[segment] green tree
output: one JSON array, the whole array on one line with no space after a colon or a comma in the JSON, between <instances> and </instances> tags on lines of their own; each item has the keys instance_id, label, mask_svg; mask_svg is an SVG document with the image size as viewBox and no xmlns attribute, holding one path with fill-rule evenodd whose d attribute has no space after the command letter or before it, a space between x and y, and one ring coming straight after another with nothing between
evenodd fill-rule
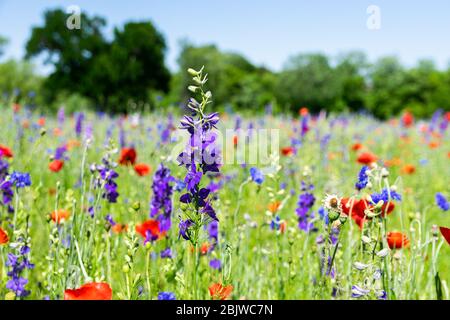
<instances>
[{"instance_id":1,"label":"green tree","mask_svg":"<svg viewBox=\"0 0 450 320\"><path fill-rule=\"evenodd\" d=\"M302 106L307 106L312 112L317 112L323 109L328 110L338 110L344 107L339 103L342 93L339 79L329 63L327 56L320 54L300 54L289 59L284 69L279 75L276 90L279 102L290 110L296 112Z\"/></svg>"},{"instance_id":2,"label":"green tree","mask_svg":"<svg viewBox=\"0 0 450 320\"><path fill-rule=\"evenodd\" d=\"M4 53L4 49L6 45L8 42L9 41L5 38L1 36L0 37L0 58Z\"/></svg>"},{"instance_id":3,"label":"green tree","mask_svg":"<svg viewBox=\"0 0 450 320\"><path fill-rule=\"evenodd\" d=\"M59 9L44 12L44 26L33 28L31 36L26 45L27 59L45 53L45 62L53 66L54 70L46 80L45 84L48 100L53 101L57 94L66 91L77 93L89 98L98 107L106 111L119 112L126 112L129 104L142 104L149 96L150 90L167 90L169 79L169 73L164 64L165 40L150 22L127 23L122 30L115 28L114 33L114 38L110 43L106 40L102 32L106 24L104 19L96 16L90 17L83 13L81 15L81 29L69 30L66 26L67 14Z\"/></svg>"}]
</instances>

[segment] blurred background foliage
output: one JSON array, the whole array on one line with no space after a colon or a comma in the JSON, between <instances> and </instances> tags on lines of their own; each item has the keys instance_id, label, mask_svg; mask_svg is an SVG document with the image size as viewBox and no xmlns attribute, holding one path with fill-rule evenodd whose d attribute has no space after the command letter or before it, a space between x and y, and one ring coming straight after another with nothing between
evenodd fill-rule
<instances>
[{"instance_id":1,"label":"blurred background foliage","mask_svg":"<svg viewBox=\"0 0 450 320\"><path fill-rule=\"evenodd\" d=\"M26 44L26 55L23 61L8 60L0 64L0 89L2 102L25 104L42 112L52 112L64 104L68 111L90 108L111 113L126 113L138 111L148 111L158 108L176 108L185 104L189 95L186 88L191 79L185 71L188 67L199 68L203 65L207 66L209 74L208 87L214 94L213 98L217 109L230 108L253 113L262 112L270 105L275 112L296 113L302 107L307 106L312 113L324 110L331 112L368 112L381 119L386 119L407 110L419 117L428 117L437 109L450 110L450 67L439 71L431 60L420 60L414 67L406 68L397 57L385 57L371 63L363 52L355 51L332 57L319 53L298 54L289 58L280 72L274 72L262 66L257 66L240 54L222 51L214 45L197 46L184 40L178 60L179 70L171 74L165 65L166 45L164 37L150 21L126 23L122 28L115 28L111 40L105 36L106 20L101 17L82 15L81 20L83 24L81 29L69 30L66 26L67 15L61 8L45 12L43 25L33 28ZM31 58L40 58L52 69L48 76L39 75L33 66ZM8 40L0 37L0 57Z\"/></svg>"}]
</instances>

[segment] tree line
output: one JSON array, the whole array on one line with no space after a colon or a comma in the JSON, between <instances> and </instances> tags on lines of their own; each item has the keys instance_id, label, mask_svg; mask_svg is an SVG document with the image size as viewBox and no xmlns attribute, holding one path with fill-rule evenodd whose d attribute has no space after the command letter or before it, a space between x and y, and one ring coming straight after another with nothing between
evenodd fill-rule
<instances>
[{"instance_id":1,"label":"tree line","mask_svg":"<svg viewBox=\"0 0 450 320\"><path fill-rule=\"evenodd\" d=\"M431 60L421 60L414 67L406 68L395 56L385 57L371 63L363 52L353 51L332 57L319 53L299 54L288 59L281 71L277 72L256 65L238 53L224 52L214 45L196 46L188 42L183 43L178 60L179 70L171 74L165 64L166 43L163 35L151 21L130 22L113 30L112 40L105 35L106 19L81 13L81 28L70 30L66 27L67 14L61 8L44 12L44 23L33 28L26 44L26 55L23 61L10 60L0 64L0 90L3 100L26 103L36 108L50 109L66 103L76 109L85 106L111 113L123 113L184 105L189 95L186 88L191 79L185 71L190 67L197 68L206 65L209 75L208 87L214 94L213 99L217 109L231 107L252 112L262 112L269 103L275 111L296 113L304 105L312 112L323 110L334 112L368 112L379 118L385 119L398 114L406 109L420 117L430 116L436 109L450 110L450 66L445 70L439 70ZM29 59L40 57L53 70L45 77L37 75ZM0 56L7 41L0 36Z\"/></svg>"}]
</instances>

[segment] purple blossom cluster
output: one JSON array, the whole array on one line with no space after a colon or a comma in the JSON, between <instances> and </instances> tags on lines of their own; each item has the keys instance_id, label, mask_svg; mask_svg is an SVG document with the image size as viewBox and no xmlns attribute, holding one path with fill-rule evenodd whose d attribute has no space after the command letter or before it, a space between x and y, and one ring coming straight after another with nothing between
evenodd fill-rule
<instances>
[{"instance_id":1,"label":"purple blossom cluster","mask_svg":"<svg viewBox=\"0 0 450 320\"><path fill-rule=\"evenodd\" d=\"M118 198L119 194L117 190L117 185L116 180L119 175L113 168L109 160L105 158L102 159L103 165L97 165L93 164L90 168L92 174L93 173L98 172L98 176L96 180L96 187L99 188L103 186L103 191L102 198L106 199L111 203L116 203Z\"/></svg>"},{"instance_id":2,"label":"purple blossom cluster","mask_svg":"<svg viewBox=\"0 0 450 320\"><path fill-rule=\"evenodd\" d=\"M311 210L315 202L315 197L310 191L314 189L314 186L311 184L307 184L302 180L301 187L301 192L299 196L297 206L296 212L299 221L298 225L299 229L300 229L306 232L317 231L312 221L311 220L314 216Z\"/></svg>"},{"instance_id":3,"label":"purple blossom cluster","mask_svg":"<svg viewBox=\"0 0 450 320\"><path fill-rule=\"evenodd\" d=\"M215 211L211 205L209 196L212 191L207 187L201 187L200 183L204 175L219 173L219 150L216 145L217 136L212 130L217 124L219 120L218 113L213 113L206 116L201 109L202 107L193 97L189 101L189 108L194 111L192 116L185 115L181 122L181 128L187 131L189 135L189 142L184 151L180 153L177 159L180 166L184 166L187 171L184 181L186 185L186 192L180 198L180 202L191 205L197 213L206 215L213 220L218 220ZM180 234L184 239L189 240L190 236L189 228L196 224L195 220L189 219L180 221Z\"/></svg>"},{"instance_id":4,"label":"purple blossom cluster","mask_svg":"<svg viewBox=\"0 0 450 320\"><path fill-rule=\"evenodd\" d=\"M7 274L10 279L6 284L6 288L14 292L17 297L27 297L30 293L25 287L28 281L23 275L23 271L27 269L33 269L35 265L31 263L28 258L28 253L30 252L30 248L24 244L19 250L19 254L17 255L10 253L9 254L6 262L6 266L11 267Z\"/></svg>"},{"instance_id":5,"label":"purple blossom cluster","mask_svg":"<svg viewBox=\"0 0 450 320\"><path fill-rule=\"evenodd\" d=\"M172 202L172 197L173 189L172 182L176 180L171 175L170 169L167 168L161 163L158 169L155 174L152 186L153 193L153 197L150 204L150 217L156 217L160 224L160 232L168 231L171 226Z\"/></svg>"},{"instance_id":6,"label":"purple blossom cluster","mask_svg":"<svg viewBox=\"0 0 450 320\"><path fill-rule=\"evenodd\" d=\"M13 187L13 183L10 181L9 176L9 163L1 158L0 156L0 192L2 197L1 200L2 205L5 206L10 213L14 212L14 209L12 205L12 201L14 194L12 187Z\"/></svg>"}]
</instances>

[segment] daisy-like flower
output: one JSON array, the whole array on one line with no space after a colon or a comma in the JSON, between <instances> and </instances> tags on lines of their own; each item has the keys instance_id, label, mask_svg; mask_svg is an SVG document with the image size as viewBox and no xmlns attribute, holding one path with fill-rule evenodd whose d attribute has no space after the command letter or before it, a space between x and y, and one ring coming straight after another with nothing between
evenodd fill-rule
<instances>
[{"instance_id":1,"label":"daisy-like flower","mask_svg":"<svg viewBox=\"0 0 450 320\"><path fill-rule=\"evenodd\" d=\"M323 206L329 211L341 212L342 211L342 207L341 198L334 194L328 195L328 193L323 201Z\"/></svg>"}]
</instances>

